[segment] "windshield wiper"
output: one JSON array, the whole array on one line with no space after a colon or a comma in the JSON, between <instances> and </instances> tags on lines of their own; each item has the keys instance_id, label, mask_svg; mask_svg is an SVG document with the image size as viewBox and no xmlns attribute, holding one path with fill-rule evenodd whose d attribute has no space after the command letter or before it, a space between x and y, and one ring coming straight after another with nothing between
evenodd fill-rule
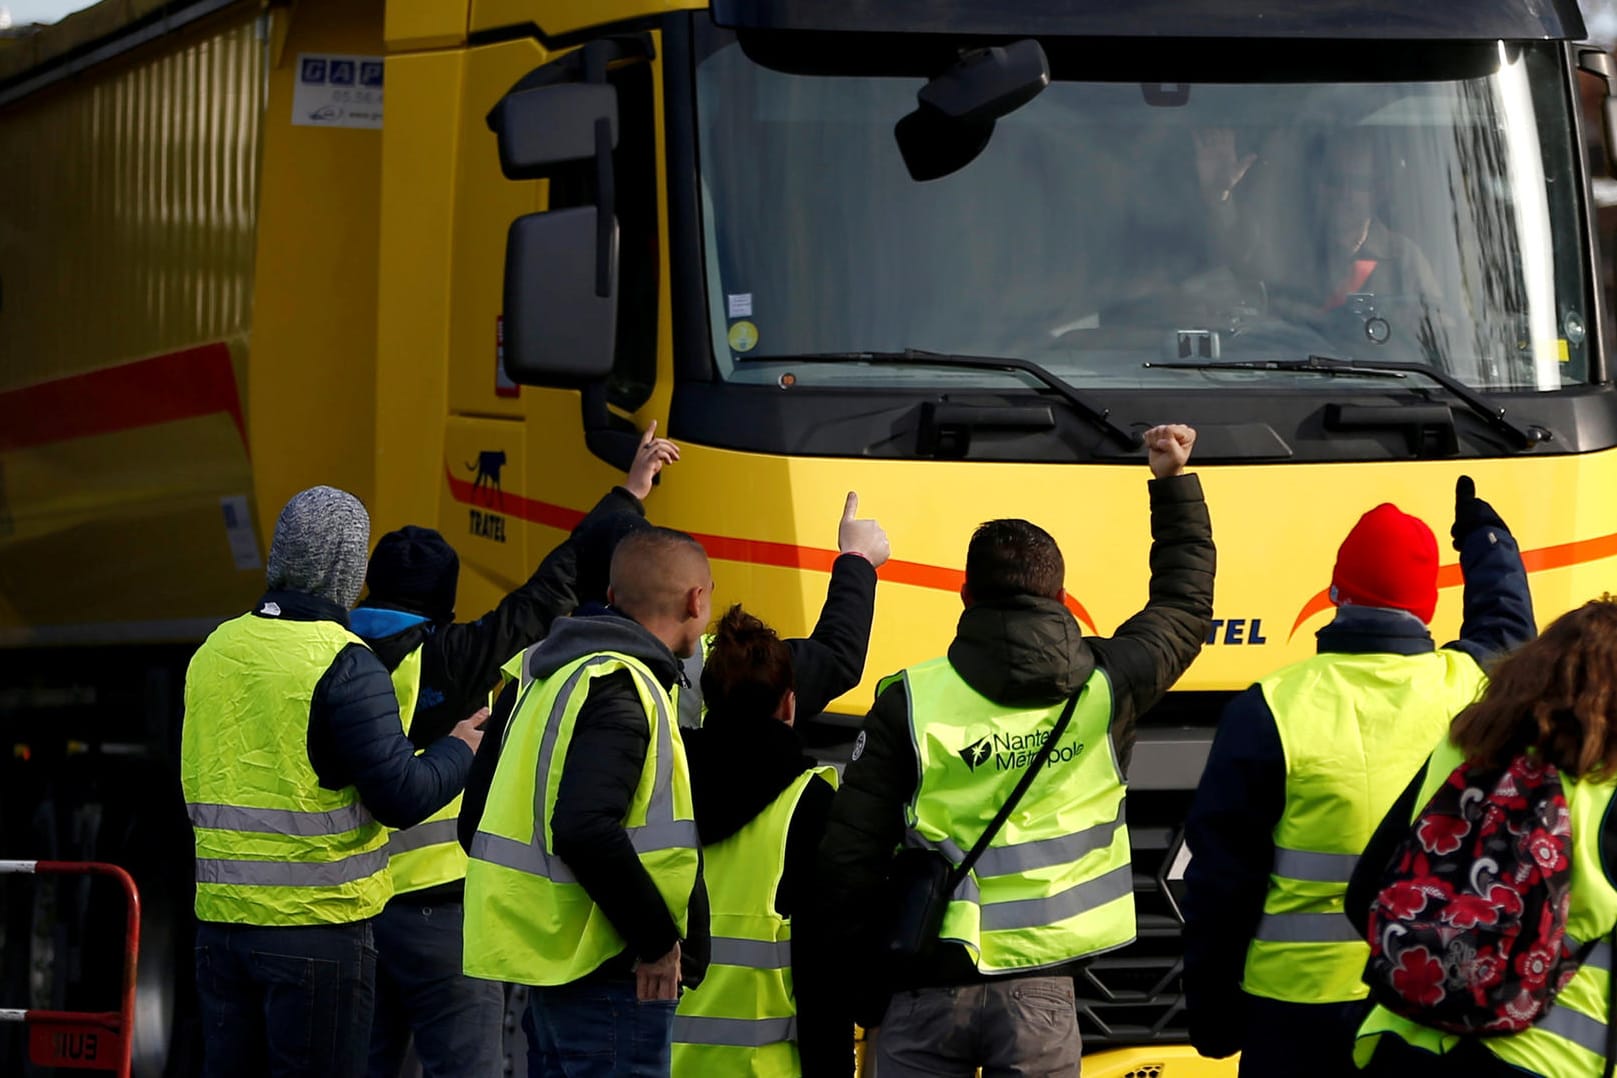
<instances>
[{"instance_id":1,"label":"windshield wiper","mask_svg":"<svg viewBox=\"0 0 1617 1078\"><path fill-rule=\"evenodd\" d=\"M1399 378L1412 374L1426 377L1444 388L1493 429L1507 436L1517 449L1524 450L1551 439L1551 432L1537 425L1522 425L1507 417L1505 409L1494 404L1462 382L1436 367L1425 363L1385 361L1361 362L1311 354L1306 360L1202 361L1156 363L1148 362L1142 365L1150 368L1197 370L1268 370L1343 376Z\"/></svg>"},{"instance_id":2,"label":"windshield wiper","mask_svg":"<svg viewBox=\"0 0 1617 1078\"><path fill-rule=\"evenodd\" d=\"M1110 411L1092 402L1079 390L1040 364L1022 358L948 354L916 349L906 349L898 352L856 352L777 355L752 357L739 355L738 362L802 362L817 363L856 362L881 365L912 365L917 364L968 369L1014 371L1027 374L1061 397L1075 412L1088 420L1124 449L1138 449L1143 441L1139 433L1120 426L1110 418Z\"/></svg>"}]
</instances>

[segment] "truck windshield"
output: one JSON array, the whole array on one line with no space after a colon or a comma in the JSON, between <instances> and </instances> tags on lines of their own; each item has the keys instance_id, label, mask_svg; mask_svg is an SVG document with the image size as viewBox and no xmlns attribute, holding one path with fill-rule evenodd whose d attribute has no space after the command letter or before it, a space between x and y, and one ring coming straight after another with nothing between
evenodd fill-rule
<instances>
[{"instance_id":1,"label":"truck windshield","mask_svg":"<svg viewBox=\"0 0 1617 1078\"><path fill-rule=\"evenodd\" d=\"M790 74L754 63L734 40L716 41L697 67L699 148L709 312L719 374L729 381L775 383L789 368L796 385L1033 385L1023 375L900 364L862 365L856 355L910 350L1030 358L1076 387L1184 388L1186 375L1146 365L1183 359L1300 360L1314 353L1361 361L1428 362L1477 390L1550 391L1589 380L1590 347L1574 122L1555 44L1432 45L1355 77L1354 58L1376 48L1359 41L1296 81L1227 81L1255 68L1228 64L1218 80L1163 84L1119 81L1085 81L1052 50L1053 83L1029 104L1000 120L984 152L963 169L936 181L912 181L894 139L894 122L913 109L922 79L863 74ZM1260 371L1200 376L1209 390L1232 391L1289 377ZM848 360L791 366L791 358L830 353Z\"/></svg>"}]
</instances>

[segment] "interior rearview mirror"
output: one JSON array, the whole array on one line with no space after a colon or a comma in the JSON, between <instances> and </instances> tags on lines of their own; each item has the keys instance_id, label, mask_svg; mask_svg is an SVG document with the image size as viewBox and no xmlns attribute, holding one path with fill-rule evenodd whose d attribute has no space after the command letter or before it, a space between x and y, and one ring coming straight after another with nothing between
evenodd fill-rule
<instances>
[{"instance_id":1,"label":"interior rearview mirror","mask_svg":"<svg viewBox=\"0 0 1617 1078\"><path fill-rule=\"evenodd\" d=\"M948 70L930 80L917 95L921 104L932 108L951 120L964 121L990 121L1009 114L1029 102L1050 84L1050 71L1047 58L1038 40L1028 39L1009 44L967 52Z\"/></svg>"},{"instance_id":2,"label":"interior rearview mirror","mask_svg":"<svg viewBox=\"0 0 1617 1078\"><path fill-rule=\"evenodd\" d=\"M1027 39L1009 44L966 52L952 67L930 80L918 93L918 108L898 122L895 133L904 161L913 179L921 181L939 178L959 170L976 158L986 146L992 134L995 120L1025 105L1046 88L1051 80L1048 59L1038 41Z\"/></svg>"},{"instance_id":3,"label":"interior rearview mirror","mask_svg":"<svg viewBox=\"0 0 1617 1078\"><path fill-rule=\"evenodd\" d=\"M509 179L539 179L551 166L594 158L598 151L597 124L605 123L609 150L616 147L618 139L617 92L611 85L566 83L538 87L507 94L491 114L490 125L496 133L502 173Z\"/></svg>"},{"instance_id":4,"label":"interior rearview mirror","mask_svg":"<svg viewBox=\"0 0 1617 1078\"><path fill-rule=\"evenodd\" d=\"M605 230L599 228L597 207L586 206L525 215L514 220L508 233L504 282L504 363L507 376L521 385L580 386L605 379L613 368L617 314L618 225L614 216ZM597 265L607 265L609 286L603 295L597 288Z\"/></svg>"}]
</instances>

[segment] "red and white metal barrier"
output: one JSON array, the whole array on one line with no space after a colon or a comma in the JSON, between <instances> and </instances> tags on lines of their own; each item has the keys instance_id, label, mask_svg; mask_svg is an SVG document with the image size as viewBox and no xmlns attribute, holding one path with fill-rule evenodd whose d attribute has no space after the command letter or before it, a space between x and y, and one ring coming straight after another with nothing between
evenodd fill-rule
<instances>
[{"instance_id":1,"label":"red and white metal barrier","mask_svg":"<svg viewBox=\"0 0 1617 1078\"><path fill-rule=\"evenodd\" d=\"M139 894L133 880L125 870L112 864L89 862L0 860L0 874L100 875L113 878L124 890L127 908L124 969L120 1011L108 1012L79 1012L24 1009L0 1009L0 1022L23 1022L28 1028L29 1059L33 1064L63 1068L111 1070L122 1078L129 1078L130 1072L140 925Z\"/></svg>"}]
</instances>

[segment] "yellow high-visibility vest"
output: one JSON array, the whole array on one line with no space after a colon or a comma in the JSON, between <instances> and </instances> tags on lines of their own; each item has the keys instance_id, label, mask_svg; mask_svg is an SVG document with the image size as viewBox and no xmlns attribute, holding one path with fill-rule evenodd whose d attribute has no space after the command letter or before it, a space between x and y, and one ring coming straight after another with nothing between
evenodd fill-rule
<instances>
[{"instance_id":1,"label":"yellow high-visibility vest","mask_svg":"<svg viewBox=\"0 0 1617 1078\"><path fill-rule=\"evenodd\" d=\"M624 949L625 941L561 859L555 856L551 818L578 714L595 679L627 670L645 710L650 736L643 773L623 825L683 937L699 862L688 768L669 696L642 661L620 652L598 652L570 662L548 678L529 682L510 719L486 807L472 847L467 874L465 912L465 973L475 977L538 986L566 984L578 980Z\"/></svg>"},{"instance_id":2,"label":"yellow high-visibility vest","mask_svg":"<svg viewBox=\"0 0 1617 1078\"><path fill-rule=\"evenodd\" d=\"M339 924L363 920L379 912L392 894L384 830L364 807L352 785L336 791L323 788L308 758L307 740L314 689L342 649L364 641L333 621L287 621L250 613L220 625L196 652L187 671L180 775L196 845L196 915L201 921L272 926Z\"/></svg>"},{"instance_id":3,"label":"yellow high-visibility vest","mask_svg":"<svg viewBox=\"0 0 1617 1078\"><path fill-rule=\"evenodd\" d=\"M796 1040L796 1009L791 962L791 923L776 911L777 894L785 869L786 848L791 821L804 791L817 776L836 786L836 771L826 767L805 771L736 834L704 848L704 880L709 898L712 939L711 963L701 985L682 994L675 1017L672 1074L677 1078L703 1078L710 1075L748 1075L757 1078L796 1078L802 1071Z\"/></svg>"},{"instance_id":4,"label":"yellow high-visibility vest","mask_svg":"<svg viewBox=\"0 0 1617 1078\"><path fill-rule=\"evenodd\" d=\"M1097 669L1082 689L1063 739L947 905L939 938L965 944L981 972L993 973L1053 967L1124 946L1135 938L1135 921L1129 839L1123 813L1125 786L1108 734L1114 705L1108 677ZM911 731L922 775L908 812L908 843L937 849L957 865L988 826L1051 731L1066 703L1021 709L996 704L971 688L944 658L904 670Z\"/></svg>"},{"instance_id":5,"label":"yellow high-visibility vest","mask_svg":"<svg viewBox=\"0 0 1617 1078\"><path fill-rule=\"evenodd\" d=\"M1361 978L1370 951L1342 911L1352 870L1374 831L1458 713L1477 698L1486 680L1475 659L1456 650L1441 649L1416 655L1324 653L1282 669L1257 682L1273 714L1286 759L1286 804L1274 833L1275 859L1262 917L1247 954L1242 988L1252 995L1299 1003L1343 1002L1366 998L1368 991Z\"/></svg>"}]
</instances>

